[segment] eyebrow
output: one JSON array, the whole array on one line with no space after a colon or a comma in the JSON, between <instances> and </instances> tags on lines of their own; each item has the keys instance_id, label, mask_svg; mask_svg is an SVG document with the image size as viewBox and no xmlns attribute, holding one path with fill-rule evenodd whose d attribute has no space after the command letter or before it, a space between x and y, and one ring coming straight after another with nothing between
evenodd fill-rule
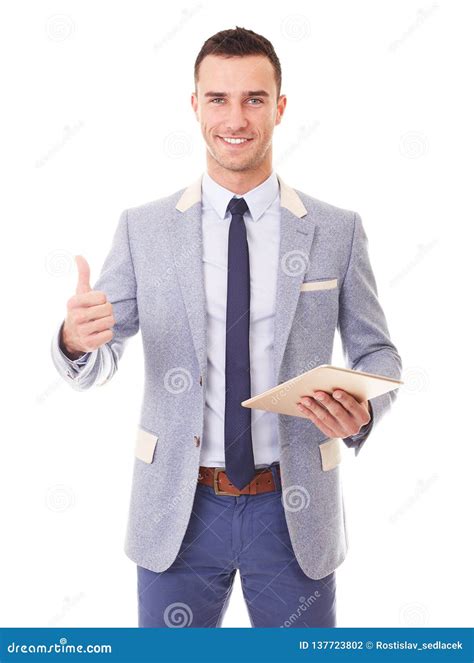
<instances>
[{"instance_id":1,"label":"eyebrow","mask_svg":"<svg viewBox=\"0 0 474 663\"><path fill-rule=\"evenodd\" d=\"M256 90L252 91L248 91L242 92L242 96L257 96L270 97L269 93L265 90ZM210 91L205 93L204 97L227 97L230 95L225 92L216 92Z\"/></svg>"}]
</instances>

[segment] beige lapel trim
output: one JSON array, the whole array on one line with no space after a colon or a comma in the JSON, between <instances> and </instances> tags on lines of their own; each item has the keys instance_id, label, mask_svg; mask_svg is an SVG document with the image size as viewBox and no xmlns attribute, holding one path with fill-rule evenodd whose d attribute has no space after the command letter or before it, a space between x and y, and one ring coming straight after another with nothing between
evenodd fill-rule
<instances>
[{"instance_id":1,"label":"beige lapel trim","mask_svg":"<svg viewBox=\"0 0 474 663\"><path fill-rule=\"evenodd\" d=\"M286 208L296 216L300 218L306 215L307 211L301 199L298 195L295 190L286 184L277 173L277 177L280 185L280 206ZM198 179L193 182L182 194L176 205L176 209L182 212L186 211L193 205L201 200L201 195L202 173Z\"/></svg>"}]
</instances>

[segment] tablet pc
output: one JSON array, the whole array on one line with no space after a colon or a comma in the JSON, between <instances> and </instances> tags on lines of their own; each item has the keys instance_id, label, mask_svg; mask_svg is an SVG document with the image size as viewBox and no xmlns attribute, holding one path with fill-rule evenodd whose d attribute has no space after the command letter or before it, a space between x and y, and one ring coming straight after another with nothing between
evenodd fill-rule
<instances>
[{"instance_id":1,"label":"tablet pc","mask_svg":"<svg viewBox=\"0 0 474 663\"><path fill-rule=\"evenodd\" d=\"M267 411L307 418L297 407L297 403L304 396L314 396L313 390L321 390L331 394L338 388L348 392L360 402L388 392L399 387L404 382L386 376L338 367L332 365L324 364L301 374L251 398L241 402L241 406Z\"/></svg>"}]
</instances>

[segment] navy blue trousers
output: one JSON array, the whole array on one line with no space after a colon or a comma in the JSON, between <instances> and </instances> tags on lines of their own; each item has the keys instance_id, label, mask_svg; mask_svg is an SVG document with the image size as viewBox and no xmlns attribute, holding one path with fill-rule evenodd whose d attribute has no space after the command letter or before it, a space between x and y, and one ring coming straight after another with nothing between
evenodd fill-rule
<instances>
[{"instance_id":1,"label":"navy blue trousers","mask_svg":"<svg viewBox=\"0 0 474 663\"><path fill-rule=\"evenodd\" d=\"M314 580L304 574L295 557L288 531L282 501L281 485L274 464L272 470L278 490L273 492L238 496L216 495L213 488L198 483L191 517L180 550L173 564L163 572L154 572L137 565L137 576L139 627L220 627L225 613L232 590L235 573L239 568L243 593L252 627L336 627L336 581L334 572L322 579Z\"/></svg>"}]
</instances>

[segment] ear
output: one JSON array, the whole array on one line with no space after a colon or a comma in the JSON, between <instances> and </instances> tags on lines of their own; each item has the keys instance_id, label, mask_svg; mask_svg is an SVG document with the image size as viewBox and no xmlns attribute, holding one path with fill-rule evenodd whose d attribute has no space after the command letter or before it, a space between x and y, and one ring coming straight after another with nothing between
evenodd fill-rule
<instances>
[{"instance_id":1,"label":"ear","mask_svg":"<svg viewBox=\"0 0 474 663\"><path fill-rule=\"evenodd\" d=\"M191 103L194 114L195 112L196 120L199 121L198 110L198 104L197 97L195 92L194 91L191 95Z\"/></svg>"},{"instance_id":2,"label":"ear","mask_svg":"<svg viewBox=\"0 0 474 663\"><path fill-rule=\"evenodd\" d=\"M280 96L277 102L277 111L275 123L275 126L279 124L283 115L286 107L287 99L286 95L280 95Z\"/></svg>"}]
</instances>

